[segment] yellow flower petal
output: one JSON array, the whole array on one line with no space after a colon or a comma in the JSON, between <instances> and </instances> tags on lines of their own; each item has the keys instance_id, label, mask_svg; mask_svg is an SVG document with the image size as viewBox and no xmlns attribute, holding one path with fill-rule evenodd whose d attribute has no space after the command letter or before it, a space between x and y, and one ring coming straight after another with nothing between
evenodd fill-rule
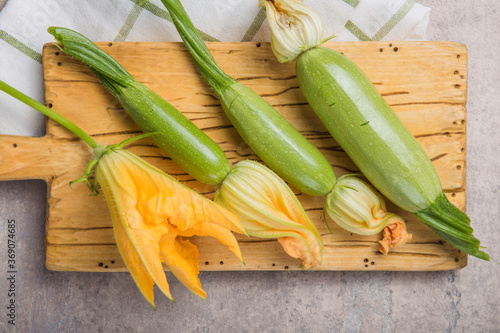
<instances>
[{"instance_id":1,"label":"yellow flower petal","mask_svg":"<svg viewBox=\"0 0 500 333\"><path fill-rule=\"evenodd\" d=\"M113 226L115 238L120 254L139 289L148 302L154 307L154 291L153 293L154 282L138 253L129 239L121 222L118 217L113 220ZM172 300L172 297L167 286L165 294L166 294L168 298Z\"/></svg>"},{"instance_id":2,"label":"yellow flower petal","mask_svg":"<svg viewBox=\"0 0 500 333\"><path fill-rule=\"evenodd\" d=\"M215 238L221 243L226 246L243 262L243 258L238 243L236 239L231 231L221 226L215 224L203 223L198 223L190 228L179 233L180 236L189 237L196 235L199 236L210 236Z\"/></svg>"},{"instance_id":3,"label":"yellow flower petal","mask_svg":"<svg viewBox=\"0 0 500 333\"><path fill-rule=\"evenodd\" d=\"M169 289L158 254L154 255L149 247L154 245L153 235L148 235L147 239L137 241L138 235L132 231L127 224L127 220L121 218L120 211L115 200L116 196L107 182L108 178L104 175L110 170L102 169L97 169L96 173L109 206L112 213L112 219L115 238L118 248L123 259L133 278L141 292L151 305L154 306L153 284L156 283L160 289L169 299L173 300L171 295Z\"/></svg>"},{"instance_id":4,"label":"yellow flower petal","mask_svg":"<svg viewBox=\"0 0 500 333\"><path fill-rule=\"evenodd\" d=\"M304 238L300 237L281 237L277 239L284 249L286 253L290 256L294 258L301 258L303 267L307 269L311 267L316 262L320 264L319 260L313 256L311 249L307 246L307 242Z\"/></svg>"},{"instance_id":5,"label":"yellow flower petal","mask_svg":"<svg viewBox=\"0 0 500 333\"><path fill-rule=\"evenodd\" d=\"M184 240L180 237L176 237L168 235L161 239L160 244L160 252L163 260L171 272L190 290L201 298L206 299L206 294L202 287L198 278L199 270L198 261L199 253L196 247L187 240Z\"/></svg>"},{"instance_id":6,"label":"yellow flower petal","mask_svg":"<svg viewBox=\"0 0 500 333\"><path fill-rule=\"evenodd\" d=\"M392 221L384 228L383 235L383 239L379 242L381 245L380 251L384 254L388 254L390 250L400 245L405 244L412 239L412 235L407 233L406 225L403 220L396 219Z\"/></svg>"},{"instance_id":7,"label":"yellow flower petal","mask_svg":"<svg viewBox=\"0 0 500 333\"><path fill-rule=\"evenodd\" d=\"M264 230L262 231L254 232L252 236L263 238L276 238L287 254L294 258L301 259L303 268L307 269L315 265L321 264L322 258L321 256L323 243L318 241L315 234L306 230L302 230L302 232L287 230L282 231L274 230Z\"/></svg>"},{"instance_id":8,"label":"yellow flower petal","mask_svg":"<svg viewBox=\"0 0 500 333\"><path fill-rule=\"evenodd\" d=\"M131 205L148 223L163 224L170 224L181 230L186 230L199 223L214 223L236 232L245 233L244 229L236 215L211 201L194 191L182 185L178 181L162 172L131 153L122 150L119 157L123 166L115 168L116 178L121 180L121 186L126 190L118 192L122 200L131 200ZM129 185L124 185L124 179L130 180Z\"/></svg>"}]
</instances>

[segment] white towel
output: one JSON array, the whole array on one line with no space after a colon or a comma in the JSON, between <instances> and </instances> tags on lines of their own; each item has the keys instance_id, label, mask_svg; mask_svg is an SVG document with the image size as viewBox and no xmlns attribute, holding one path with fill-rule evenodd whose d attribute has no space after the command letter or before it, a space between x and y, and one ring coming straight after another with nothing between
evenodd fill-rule
<instances>
[{"instance_id":1,"label":"white towel","mask_svg":"<svg viewBox=\"0 0 500 333\"><path fill-rule=\"evenodd\" d=\"M0 15L0 79L44 104L42 62L41 50L44 44L54 40L46 31L49 26L61 26L75 30L95 41L181 41L171 21L169 14L159 0L115 0L111 1L93 0L80 1L58 0L8 0ZM318 12L323 20L325 36L335 35L338 41L375 40L425 40L430 9L410 0L303 0ZM269 31L263 9L257 6L258 0L183 0L182 2L195 25L202 33L203 38L208 41L269 41ZM44 116L4 93L0 93L0 134L40 136L45 132Z\"/></svg>"}]
</instances>

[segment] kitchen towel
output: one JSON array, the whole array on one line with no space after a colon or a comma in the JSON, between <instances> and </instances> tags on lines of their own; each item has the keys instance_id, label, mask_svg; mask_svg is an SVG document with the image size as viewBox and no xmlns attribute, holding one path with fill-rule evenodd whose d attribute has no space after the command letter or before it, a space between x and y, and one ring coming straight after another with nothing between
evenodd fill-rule
<instances>
[{"instance_id":1,"label":"kitchen towel","mask_svg":"<svg viewBox=\"0 0 500 333\"><path fill-rule=\"evenodd\" d=\"M49 26L60 26L76 30L94 41L181 41L168 13L160 0L115 0L111 1L93 0L74 1L66 0L8 0L0 15L0 79L44 104L42 61L42 48L45 43L53 41L53 37L46 31ZM411 0L303 0L319 13L324 25L324 36L336 35L336 41L405 40L425 40L430 9ZM244 41L270 41L270 34L263 8L257 6L259 0L183 0L182 3L205 41ZM0 93L0 134L32 136L42 136L45 132L45 117L4 93Z\"/></svg>"}]
</instances>

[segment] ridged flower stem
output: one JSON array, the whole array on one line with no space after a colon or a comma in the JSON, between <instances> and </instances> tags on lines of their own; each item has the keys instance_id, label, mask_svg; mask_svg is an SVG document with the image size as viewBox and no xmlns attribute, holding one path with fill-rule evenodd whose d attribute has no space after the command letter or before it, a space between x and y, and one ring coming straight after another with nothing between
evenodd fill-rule
<instances>
[{"instance_id":1,"label":"ridged flower stem","mask_svg":"<svg viewBox=\"0 0 500 333\"><path fill-rule=\"evenodd\" d=\"M88 134L75 124L64 117L58 114L49 108L28 96L19 91L6 83L0 79L0 90L1 90L22 102L28 105L66 128L76 135L89 145L93 149L99 149L100 145Z\"/></svg>"}]
</instances>

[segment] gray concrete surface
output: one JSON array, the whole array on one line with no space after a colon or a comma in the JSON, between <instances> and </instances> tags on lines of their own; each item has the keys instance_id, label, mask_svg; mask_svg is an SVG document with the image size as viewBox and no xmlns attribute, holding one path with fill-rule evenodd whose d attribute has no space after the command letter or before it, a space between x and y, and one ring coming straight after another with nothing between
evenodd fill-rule
<instances>
[{"instance_id":1,"label":"gray concrete surface","mask_svg":"<svg viewBox=\"0 0 500 333\"><path fill-rule=\"evenodd\" d=\"M173 278L169 279L176 304L157 293L157 311L153 310L141 297L128 273L69 273L47 271L44 267L44 230L46 186L41 180L20 182L0 182L0 308L0 332L19 332L500 332L500 265L471 258L468 266L462 270L448 272L201 272L201 280L208 293L208 301L199 300ZM500 246L498 242L500 231L500 180L498 167L500 163L500 95L498 82L500 45L500 2L494 0L456 1L420 0L419 2L432 8L429 39L454 41L466 44L469 50L469 65L467 206L477 235L488 248L488 253L500 260ZM7 223L7 219L15 219L17 225L16 326L8 325Z\"/></svg>"}]
</instances>

